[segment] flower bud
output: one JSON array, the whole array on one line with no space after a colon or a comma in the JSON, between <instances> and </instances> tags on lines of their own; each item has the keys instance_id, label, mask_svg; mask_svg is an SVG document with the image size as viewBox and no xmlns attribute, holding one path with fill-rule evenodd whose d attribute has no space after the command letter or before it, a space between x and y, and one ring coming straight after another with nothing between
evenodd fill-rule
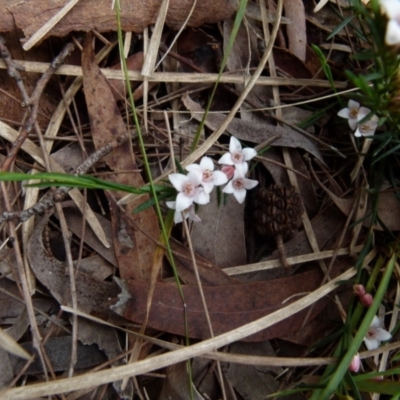
<instances>
[{"instance_id":1,"label":"flower bud","mask_svg":"<svg viewBox=\"0 0 400 400\"><path fill-rule=\"evenodd\" d=\"M361 364L361 362L360 357L358 352L353 358L348 368L349 371L357 373L359 371Z\"/></svg>"},{"instance_id":2,"label":"flower bud","mask_svg":"<svg viewBox=\"0 0 400 400\"><path fill-rule=\"evenodd\" d=\"M365 287L363 285L359 284L355 284L354 286L353 284L353 291L355 295L355 296L360 297L364 296L366 294Z\"/></svg>"},{"instance_id":3,"label":"flower bud","mask_svg":"<svg viewBox=\"0 0 400 400\"><path fill-rule=\"evenodd\" d=\"M370 307L373 303L373 298L371 294L367 293L362 296L360 296L360 302L366 307Z\"/></svg>"}]
</instances>

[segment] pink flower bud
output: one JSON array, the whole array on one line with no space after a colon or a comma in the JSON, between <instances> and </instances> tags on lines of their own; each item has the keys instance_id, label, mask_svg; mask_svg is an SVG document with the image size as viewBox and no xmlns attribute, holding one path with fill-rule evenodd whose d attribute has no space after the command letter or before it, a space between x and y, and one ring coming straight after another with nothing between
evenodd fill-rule
<instances>
[{"instance_id":1,"label":"pink flower bud","mask_svg":"<svg viewBox=\"0 0 400 400\"><path fill-rule=\"evenodd\" d=\"M359 284L355 284L354 286L353 284L353 291L356 297L361 297L366 294L365 288L364 286Z\"/></svg>"},{"instance_id":2,"label":"pink flower bud","mask_svg":"<svg viewBox=\"0 0 400 400\"><path fill-rule=\"evenodd\" d=\"M366 307L370 307L373 303L373 298L371 294L367 293L365 294L359 298L362 305Z\"/></svg>"},{"instance_id":3,"label":"pink flower bud","mask_svg":"<svg viewBox=\"0 0 400 400\"><path fill-rule=\"evenodd\" d=\"M361 364L361 362L360 357L358 352L353 358L348 368L349 371L357 373L359 371Z\"/></svg>"},{"instance_id":4,"label":"pink flower bud","mask_svg":"<svg viewBox=\"0 0 400 400\"><path fill-rule=\"evenodd\" d=\"M232 165L224 165L221 169L222 172L225 173L228 179L232 179L233 176L235 171L235 167Z\"/></svg>"}]
</instances>

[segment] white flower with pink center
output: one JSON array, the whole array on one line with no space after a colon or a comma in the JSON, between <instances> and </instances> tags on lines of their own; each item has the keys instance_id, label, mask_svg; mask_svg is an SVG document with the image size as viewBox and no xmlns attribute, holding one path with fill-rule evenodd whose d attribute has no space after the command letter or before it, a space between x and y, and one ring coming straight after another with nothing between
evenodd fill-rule
<instances>
[{"instance_id":1,"label":"white flower with pink center","mask_svg":"<svg viewBox=\"0 0 400 400\"><path fill-rule=\"evenodd\" d=\"M374 315L374 317L366 335L364 338L364 342L368 350L372 350L376 349L380 346L381 342L389 340L393 336L389 332L384 329L380 327L380 322L378 317Z\"/></svg>"},{"instance_id":2,"label":"white flower with pink center","mask_svg":"<svg viewBox=\"0 0 400 400\"><path fill-rule=\"evenodd\" d=\"M348 123L351 129L355 130L357 126L358 122L358 116L360 109L360 103L357 102L353 100L349 100L348 105L348 106L349 107L341 109L338 113L338 117L339 116L348 120Z\"/></svg>"},{"instance_id":3,"label":"white flower with pink center","mask_svg":"<svg viewBox=\"0 0 400 400\"><path fill-rule=\"evenodd\" d=\"M225 153L218 161L219 164L233 165L237 166L245 163L250 160L257 155L256 150L251 148L246 148L242 149L242 145L240 143L238 139L231 135L229 149L229 153Z\"/></svg>"},{"instance_id":4,"label":"white flower with pink center","mask_svg":"<svg viewBox=\"0 0 400 400\"><path fill-rule=\"evenodd\" d=\"M361 107L358 114L358 124L357 129L354 134L355 137L368 136L373 136L377 127L378 127L378 118L376 115L372 115L369 120L360 123L369 113L370 115L370 110L364 107Z\"/></svg>"},{"instance_id":5,"label":"white flower with pink center","mask_svg":"<svg viewBox=\"0 0 400 400\"><path fill-rule=\"evenodd\" d=\"M188 173L188 175L185 175L177 173L173 173L168 176L169 179L172 184L179 193L178 194L176 200L175 208L177 212L183 211L189 208L194 202L198 204L207 204L210 200L209 194L205 193L204 189L199 186L202 181L202 174L198 171L195 170Z\"/></svg>"},{"instance_id":6,"label":"white flower with pink center","mask_svg":"<svg viewBox=\"0 0 400 400\"><path fill-rule=\"evenodd\" d=\"M180 212L176 211L176 202L174 201L167 201L166 204L171 209L175 210L174 217L174 222L175 224L183 222L183 218L188 219L195 222L201 222L201 221L200 217L196 214L195 213L195 208L193 204L186 209Z\"/></svg>"},{"instance_id":7,"label":"white flower with pink center","mask_svg":"<svg viewBox=\"0 0 400 400\"><path fill-rule=\"evenodd\" d=\"M233 194L236 199L239 203L243 203L245 199L247 191L254 188L258 183L258 181L245 178L246 173L248 168L247 163L244 163L244 165L236 167L232 180L230 180L223 190L224 193L229 193Z\"/></svg>"},{"instance_id":8,"label":"white flower with pink center","mask_svg":"<svg viewBox=\"0 0 400 400\"><path fill-rule=\"evenodd\" d=\"M201 184L204 189L205 194L209 194L213 190L214 186L224 185L228 180L227 175L220 171L214 171L214 163L210 157L205 156L201 159L200 164L192 164L187 166L186 169L190 172L194 171L202 175L202 179Z\"/></svg>"}]
</instances>

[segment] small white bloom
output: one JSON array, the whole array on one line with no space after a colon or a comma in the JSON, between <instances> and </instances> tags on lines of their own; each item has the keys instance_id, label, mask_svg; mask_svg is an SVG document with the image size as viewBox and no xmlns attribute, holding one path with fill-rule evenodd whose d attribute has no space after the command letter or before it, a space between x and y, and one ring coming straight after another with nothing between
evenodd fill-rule
<instances>
[{"instance_id":1,"label":"small white bloom","mask_svg":"<svg viewBox=\"0 0 400 400\"><path fill-rule=\"evenodd\" d=\"M360 107L360 103L357 102L353 100L349 100L347 108L342 109L338 112L338 116L342 117L343 118L348 119L348 123L351 129L355 130L357 126L358 120L358 116Z\"/></svg>"},{"instance_id":2,"label":"small white bloom","mask_svg":"<svg viewBox=\"0 0 400 400\"><path fill-rule=\"evenodd\" d=\"M248 167L246 162L243 166L237 166L234 173L232 181L231 179L222 191L228 193L232 193L238 202L242 204L245 199L246 195L246 191L254 188L258 184L258 180L252 180L245 177Z\"/></svg>"},{"instance_id":3,"label":"small white bloom","mask_svg":"<svg viewBox=\"0 0 400 400\"><path fill-rule=\"evenodd\" d=\"M196 214L195 213L195 208L193 204L187 209L184 210L180 212L176 210L176 202L174 201L167 201L166 204L171 209L175 210L174 217L174 222L175 224L183 222L183 218L191 220L195 222L201 222L201 221L200 217Z\"/></svg>"},{"instance_id":4,"label":"small white bloom","mask_svg":"<svg viewBox=\"0 0 400 400\"><path fill-rule=\"evenodd\" d=\"M201 159L200 164L190 164L185 168L189 171L198 171L202 176L202 180L200 184L202 185L206 194L210 194L214 187L225 184L228 180L227 175L220 171L214 171L214 164L211 158L206 156Z\"/></svg>"},{"instance_id":5,"label":"small white bloom","mask_svg":"<svg viewBox=\"0 0 400 400\"><path fill-rule=\"evenodd\" d=\"M176 211L180 212L188 208L195 202L199 204L207 204L210 200L210 196L204 192L204 189L199 186L202 180L202 174L198 171L191 171L186 175L175 173L170 174L168 177L170 181L177 191L179 192L176 199Z\"/></svg>"},{"instance_id":6,"label":"small white bloom","mask_svg":"<svg viewBox=\"0 0 400 400\"><path fill-rule=\"evenodd\" d=\"M380 3L383 9L389 20L387 25L385 37L385 43L390 46L400 44L400 2L397 0L381 0Z\"/></svg>"},{"instance_id":7,"label":"small white bloom","mask_svg":"<svg viewBox=\"0 0 400 400\"><path fill-rule=\"evenodd\" d=\"M257 152L251 148L246 148L242 149L242 146L238 140L238 139L231 135L229 149L229 153L225 153L218 161L219 164L234 165L244 164L251 159L256 156Z\"/></svg>"},{"instance_id":8,"label":"small white bloom","mask_svg":"<svg viewBox=\"0 0 400 400\"><path fill-rule=\"evenodd\" d=\"M364 342L368 350L377 349L382 341L386 341L392 338L390 333L384 329L380 327L380 323L379 318L375 316L365 337L364 338Z\"/></svg>"},{"instance_id":9,"label":"small white bloom","mask_svg":"<svg viewBox=\"0 0 400 400\"><path fill-rule=\"evenodd\" d=\"M362 124L358 123L357 128L354 134L356 137L367 136L373 136L378 125L378 117L374 115L369 119L370 120L360 123ZM358 113L358 121L360 121L366 117L370 112L369 108L361 107Z\"/></svg>"}]
</instances>

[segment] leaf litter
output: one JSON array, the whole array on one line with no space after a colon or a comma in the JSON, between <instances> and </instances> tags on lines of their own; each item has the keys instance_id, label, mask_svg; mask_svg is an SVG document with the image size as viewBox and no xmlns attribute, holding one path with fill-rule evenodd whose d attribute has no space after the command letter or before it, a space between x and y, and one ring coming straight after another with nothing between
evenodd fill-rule
<instances>
[{"instance_id":1,"label":"leaf litter","mask_svg":"<svg viewBox=\"0 0 400 400\"><path fill-rule=\"evenodd\" d=\"M18 234L11 235L6 227L15 223L3 221L0 273L1 331L9 334L0 338L2 379L3 397L12 399L22 377L30 382L17 398L29 398L29 386L43 382L43 370L50 381L58 379L70 369L71 348L77 343L75 373L83 378L75 394L86 399L84 391L97 398L162 398L189 398L186 363L176 363L153 376L141 375L124 383L122 374L108 387L90 381L92 367L116 367L157 356L165 351L142 338L137 342L135 332L174 343L197 343L211 339L206 317L210 318L215 338L282 310L283 316L276 324L243 336L240 342L228 340L224 352L246 356L275 357L278 364L272 369L232 363L228 366L196 357L192 366L193 398L258 399L277 390L281 381L277 351L291 341L301 347L301 354L317 357L308 347L341 325L339 315L324 324L318 320L329 301L328 297L313 301L313 305L286 318L285 309L326 283L318 262L298 262L290 272L277 268L264 269L263 264L279 259L275 243L258 237L254 231L252 191L242 206L230 197L227 206L216 196L197 213L203 222L191 224L190 237L196 254L191 254L185 232L178 225L172 228L170 242L182 288L184 304L174 280L170 261L164 254L159 222L152 207L135 214L134 209L152 198L142 194L124 206L119 203L126 193L106 191L72 191L68 193L79 204L80 212L67 201L63 201L75 267L75 295L78 310L112 324L107 326L80 317L76 320L60 312L59 305L72 306L71 287L62 241L56 240L59 221L56 215L37 213L29 242L22 244L23 261L15 251ZM210 113L203 116L210 92L209 83L187 83L179 78L184 73L217 73L233 28L232 17L237 9L223 1L205 2L195 7L175 47L173 38L188 16L190 1L171 0L162 34L147 29L157 21L160 1L128 11L139 4L121 2L122 30L136 32L127 46L131 70L140 71L146 63L150 35L160 34L159 56L166 56L157 72L166 71L175 77L172 84L142 79L132 87L141 125L145 126L145 148L155 180L170 173L172 152L182 165L189 163L194 134L189 134L205 117L201 140L217 138L207 146L207 154L216 161L227 149L230 134L260 152L250 173L264 187L274 183L289 185L291 172L297 174L298 188L319 250L352 251L365 239L365 230L360 224L354 237L347 229L355 199L346 168L338 167L338 154L329 150L332 145L347 153L346 144L328 136L333 112L326 111L328 117L309 123L309 134L275 122L272 86L255 85L244 102L236 101L265 52L267 23L275 23L277 11L271 3L265 15L256 3L250 3L226 70L244 79L232 85L220 83L211 104ZM89 173L113 182L140 188L149 181L143 172L143 157L138 148L136 131L122 80L106 78L99 67L119 70L119 57L115 45L115 13L106 2L80 2L34 43L36 49L25 52L16 38L27 40L62 10L62 1L49 10L47 2L21 3L11 2L0 19L0 29L14 60L51 61L46 48L59 48L58 36L77 45L64 59L66 67L79 64L82 68L72 95L62 98L72 81L67 77L52 76L39 101L43 111L35 121L46 134L28 135L18 154L6 151L19 135L18 129L25 126L24 116L14 100L12 114L1 113L2 165L15 164L14 170L27 172L33 168L72 173L95 152L115 142L108 155L97 161ZM278 32L273 57L278 73L279 101L284 107L320 95L331 86L326 80L324 89L315 87L315 78L325 80L316 67L316 55L310 52L307 41L317 28L307 21L318 19L318 14L312 15L312 1L284 1L285 19ZM383 193L378 208L381 225L375 229L398 231L398 198L390 189ZM304 256L313 253L309 232L302 226L284 242L287 257ZM21 187L8 183L0 211L20 213L24 205ZM329 280L353 265L349 255L329 260ZM3 63L0 72L1 97L14 84ZM23 262L32 271L30 290L18 291L27 279L14 264ZM35 75L22 70L30 95L36 84ZM350 288L344 285L339 293L342 307L347 308ZM359 203L355 221L365 215L364 226L368 225L369 205L361 213ZM224 132L219 131L229 112L238 105L237 114L231 116ZM27 364L10 353L27 356L26 350L35 362ZM64 392L44 386L41 396ZM229 270L241 265L244 269L238 276L230 276ZM289 147L293 165L288 164L284 151ZM291 375L290 384L301 382L301 376ZM262 74L273 77L278 75L265 67ZM345 80L342 72L335 70L335 80ZM100 48L109 55L99 63ZM207 310L196 282L200 280ZM308 123L286 118L291 125ZM33 62L28 70L42 72ZM58 100L64 111L54 112ZM340 51L331 66L337 67ZM33 312L25 313L24 302ZM37 330L30 331L34 318ZM92 31L83 36L76 31ZM247 263L253 272L245 272ZM215 372L226 367L225 374ZM122 327L131 333L120 333ZM18 90L11 95L19 98Z\"/></svg>"}]
</instances>

